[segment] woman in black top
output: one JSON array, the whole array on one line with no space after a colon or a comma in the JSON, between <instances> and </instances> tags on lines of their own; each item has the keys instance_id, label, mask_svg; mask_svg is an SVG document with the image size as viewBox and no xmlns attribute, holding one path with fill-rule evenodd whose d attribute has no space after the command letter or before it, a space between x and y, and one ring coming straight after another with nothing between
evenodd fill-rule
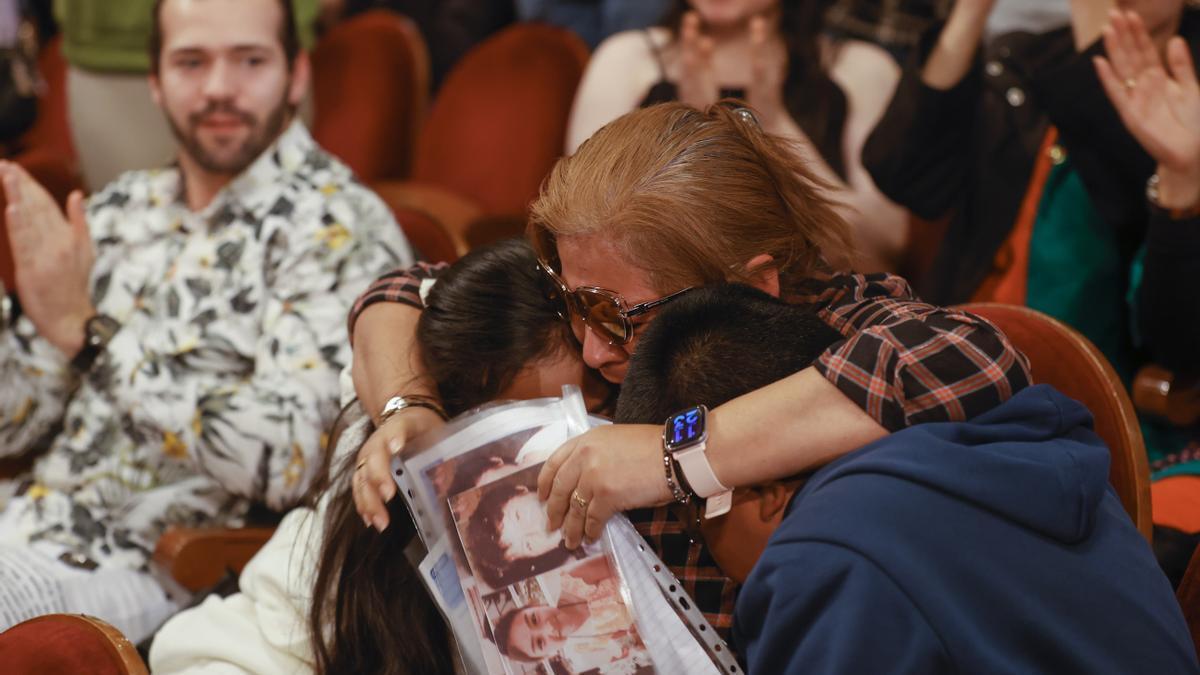
<instances>
[{"instance_id":1,"label":"woman in black top","mask_svg":"<svg viewBox=\"0 0 1200 675\"><path fill-rule=\"evenodd\" d=\"M578 92L568 131L567 150L570 154L599 127L635 108L676 99L701 109L724 97L742 98L754 109L766 131L799 141L818 175L842 191L835 197L846 205L845 215L855 227L865 259L858 269L888 269L903 246L907 235L907 213L881 195L859 161L861 146L883 111L899 76L898 68L887 52L872 44L851 40L835 42L823 36L823 15L829 0L744 0L717 2L710 0L677 0L662 27L619 34L602 43L593 57Z\"/></svg>"}]
</instances>

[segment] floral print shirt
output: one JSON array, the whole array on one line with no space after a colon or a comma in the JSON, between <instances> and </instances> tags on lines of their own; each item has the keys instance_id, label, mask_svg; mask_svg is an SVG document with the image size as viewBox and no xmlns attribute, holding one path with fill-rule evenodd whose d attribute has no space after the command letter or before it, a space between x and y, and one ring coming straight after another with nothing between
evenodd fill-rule
<instances>
[{"instance_id":1,"label":"floral print shirt","mask_svg":"<svg viewBox=\"0 0 1200 675\"><path fill-rule=\"evenodd\" d=\"M319 148L298 121L200 213L187 209L179 170L128 172L88 201L88 219L97 254L90 285L96 309L122 324L89 373L79 379L61 353L37 336L27 317L0 331L0 456L50 446L2 513L0 537L22 541L52 540L77 559L142 568L162 532L170 525L237 526L252 502L280 511L294 505L305 492L323 454L323 435L338 411L338 374L351 357L344 319L356 296L383 270L413 263L412 251L385 204L355 179L350 170Z\"/></svg>"}]
</instances>

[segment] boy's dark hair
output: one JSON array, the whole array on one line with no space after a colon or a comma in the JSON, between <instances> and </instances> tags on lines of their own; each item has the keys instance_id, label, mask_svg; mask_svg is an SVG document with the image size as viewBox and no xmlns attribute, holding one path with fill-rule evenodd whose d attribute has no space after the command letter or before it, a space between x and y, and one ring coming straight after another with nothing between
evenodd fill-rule
<instances>
[{"instance_id":1,"label":"boy's dark hair","mask_svg":"<svg viewBox=\"0 0 1200 675\"><path fill-rule=\"evenodd\" d=\"M843 337L806 307L791 305L746 285L728 284L696 289L661 309L639 340L620 392L615 418L618 423L663 423L669 416L685 408L701 404L713 407L782 379L810 366L828 347Z\"/></svg>"},{"instance_id":2,"label":"boy's dark hair","mask_svg":"<svg viewBox=\"0 0 1200 675\"><path fill-rule=\"evenodd\" d=\"M278 0L282 15L282 20L279 29L279 38L290 71L300 50L300 40L292 0ZM161 55L164 39L161 20L161 11L163 6L169 0L156 0L152 10L153 22L148 46L151 65L151 73L158 74L161 62Z\"/></svg>"}]
</instances>

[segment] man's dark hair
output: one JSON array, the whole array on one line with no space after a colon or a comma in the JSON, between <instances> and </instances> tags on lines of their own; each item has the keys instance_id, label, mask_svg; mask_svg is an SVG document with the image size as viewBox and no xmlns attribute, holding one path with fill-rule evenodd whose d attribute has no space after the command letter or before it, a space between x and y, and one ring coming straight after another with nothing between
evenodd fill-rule
<instances>
[{"instance_id":1,"label":"man's dark hair","mask_svg":"<svg viewBox=\"0 0 1200 675\"><path fill-rule=\"evenodd\" d=\"M843 338L807 307L791 305L746 285L729 284L696 289L663 308L640 338L621 389L615 416L617 423L662 423L671 415L687 407L701 404L713 407L780 380L808 367L833 343Z\"/></svg>"},{"instance_id":2,"label":"man's dark hair","mask_svg":"<svg viewBox=\"0 0 1200 675\"><path fill-rule=\"evenodd\" d=\"M289 70L291 69L300 50L300 40L292 0L278 0L283 19L279 28L279 37ZM149 40L149 52L151 63L151 73L157 74L159 70L164 39L161 20L161 14L162 8L168 0L156 0L152 12L153 19L151 32Z\"/></svg>"}]
</instances>

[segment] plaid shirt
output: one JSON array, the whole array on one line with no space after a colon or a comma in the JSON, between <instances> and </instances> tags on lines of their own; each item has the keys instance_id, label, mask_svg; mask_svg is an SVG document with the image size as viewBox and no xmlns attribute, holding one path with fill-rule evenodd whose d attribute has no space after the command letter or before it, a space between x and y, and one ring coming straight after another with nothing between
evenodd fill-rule
<instances>
[{"instance_id":1,"label":"plaid shirt","mask_svg":"<svg viewBox=\"0 0 1200 675\"><path fill-rule=\"evenodd\" d=\"M853 275L805 281L788 299L793 303L807 305L847 339L832 346L819 359L814 367L887 430L895 431L917 423L966 420L995 407L1032 382L1027 359L992 324L974 315L919 302L905 279L889 274ZM628 514L636 527L684 586L713 626L728 640L737 585L722 573L701 539L687 528L684 518L667 506L633 511ZM379 279L357 302L350 316L351 329L360 311L377 302L400 302L421 309L419 290L422 280L434 277L447 266L420 264L407 270L393 272Z\"/></svg>"},{"instance_id":2,"label":"plaid shirt","mask_svg":"<svg viewBox=\"0 0 1200 675\"><path fill-rule=\"evenodd\" d=\"M826 26L851 36L886 46L909 47L917 44L924 31L935 21L947 18L953 0L836 0L825 15Z\"/></svg>"}]
</instances>

